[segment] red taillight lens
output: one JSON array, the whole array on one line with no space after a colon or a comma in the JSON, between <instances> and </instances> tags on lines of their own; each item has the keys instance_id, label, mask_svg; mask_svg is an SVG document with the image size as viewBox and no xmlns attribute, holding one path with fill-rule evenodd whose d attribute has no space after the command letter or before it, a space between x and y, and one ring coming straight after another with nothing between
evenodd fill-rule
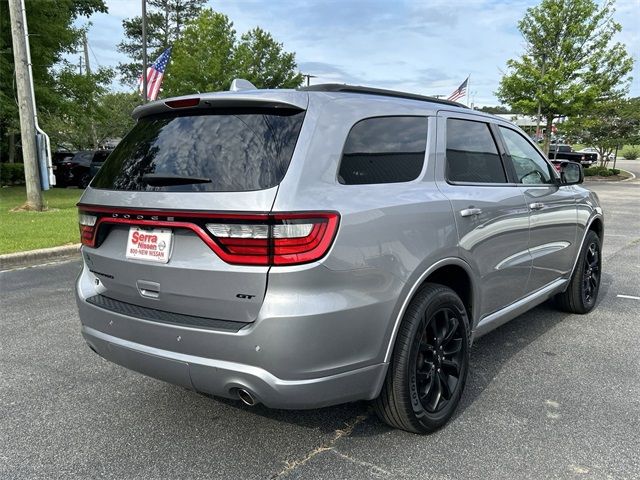
<instances>
[{"instance_id":1,"label":"red taillight lens","mask_svg":"<svg viewBox=\"0 0 640 480\"><path fill-rule=\"evenodd\" d=\"M325 255L334 239L338 224L338 213L280 214L270 215L266 223L245 224L216 222L206 224L207 229L224 252L217 252L224 261L235 264L266 265L289 265L307 263L320 259Z\"/></svg>"},{"instance_id":2,"label":"red taillight lens","mask_svg":"<svg viewBox=\"0 0 640 480\"><path fill-rule=\"evenodd\" d=\"M95 245L95 228L97 217L93 215L90 215L79 211L79 223L81 242L84 246L85 245L92 247Z\"/></svg>"}]
</instances>

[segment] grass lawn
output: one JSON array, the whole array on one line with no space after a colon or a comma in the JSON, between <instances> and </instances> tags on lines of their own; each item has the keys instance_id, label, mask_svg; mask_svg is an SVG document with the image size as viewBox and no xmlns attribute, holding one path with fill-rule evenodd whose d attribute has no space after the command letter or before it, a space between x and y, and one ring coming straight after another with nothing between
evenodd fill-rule
<instances>
[{"instance_id":1,"label":"grass lawn","mask_svg":"<svg viewBox=\"0 0 640 480\"><path fill-rule=\"evenodd\" d=\"M12 212L11 210L23 204L26 200L26 191L24 187L0 187L0 254L10 253L69 244L79 243L79 234L76 204L84 190L73 188L66 189L58 188L44 192L44 197L48 210L44 212L28 212L24 211Z\"/></svg>"}]
</instances>

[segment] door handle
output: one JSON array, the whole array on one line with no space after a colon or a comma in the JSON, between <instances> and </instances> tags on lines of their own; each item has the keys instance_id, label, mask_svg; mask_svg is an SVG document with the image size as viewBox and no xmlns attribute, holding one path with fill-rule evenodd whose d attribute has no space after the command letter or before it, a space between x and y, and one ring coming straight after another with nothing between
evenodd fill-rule
<instances>
[{"instance_id":1,"label":"door handle","mask_svg":"<svg viewBox=\"0 0 640 480\"><path fill-rule=\"evenodd\" d=\"M460 215L463 217L468 217L472 216L479 215L482 213L482 209L478 208L471 207L471 208L464 209L460 211Z\"/></svg>"},{"instance_id":2,"label":"door handle","mask_svg":"<svg viewBox=\"0 0 640 480\"><path fill-rule=\"evenodd\" d=\"M539 210L544 208L546 204L538 202L534 202L529 204L529 208L532 210Z\"/></svg>"}]
</instances>

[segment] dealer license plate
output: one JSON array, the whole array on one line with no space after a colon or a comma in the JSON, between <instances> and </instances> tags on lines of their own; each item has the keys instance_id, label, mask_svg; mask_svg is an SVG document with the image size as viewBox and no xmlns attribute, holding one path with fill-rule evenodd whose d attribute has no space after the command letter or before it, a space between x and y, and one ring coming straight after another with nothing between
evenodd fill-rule
<instances>
[{"instance_id":1,"label":"dealer license plate","mask_svg":"<svg viewBox=\"0 0 640 480\"><path fill-rule=\"evenodd\" d=\"M171 229L143 229L139 227L130 227L126 250L126 258L161 263L167 263L170 257L172 240L172 233Z\"/></svg>"}]
</instances>

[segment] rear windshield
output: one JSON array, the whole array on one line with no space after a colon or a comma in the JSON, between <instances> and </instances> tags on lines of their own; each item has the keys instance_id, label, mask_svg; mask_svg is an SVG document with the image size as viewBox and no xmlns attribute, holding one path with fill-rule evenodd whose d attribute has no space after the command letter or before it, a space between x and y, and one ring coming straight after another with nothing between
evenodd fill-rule
<instances>
[{"instance_id":1,"label":"rear windshield","mask_svg":"<svg viewBox=\"0 0 640 480\"><path fill-rule=\"evenodd\" d=\"M201 114L165 114L141 118L110 155L90 185L94 188L133 191L245 191L267 189L279 184L286 172L294 150L305 113L297 110L251 109L217 110ZM144 179L147 174L154 176L178 176L188 178L180 184L159 185ZM191 176L199 181L185 184Z\"/></svg>"}]
</instances>

